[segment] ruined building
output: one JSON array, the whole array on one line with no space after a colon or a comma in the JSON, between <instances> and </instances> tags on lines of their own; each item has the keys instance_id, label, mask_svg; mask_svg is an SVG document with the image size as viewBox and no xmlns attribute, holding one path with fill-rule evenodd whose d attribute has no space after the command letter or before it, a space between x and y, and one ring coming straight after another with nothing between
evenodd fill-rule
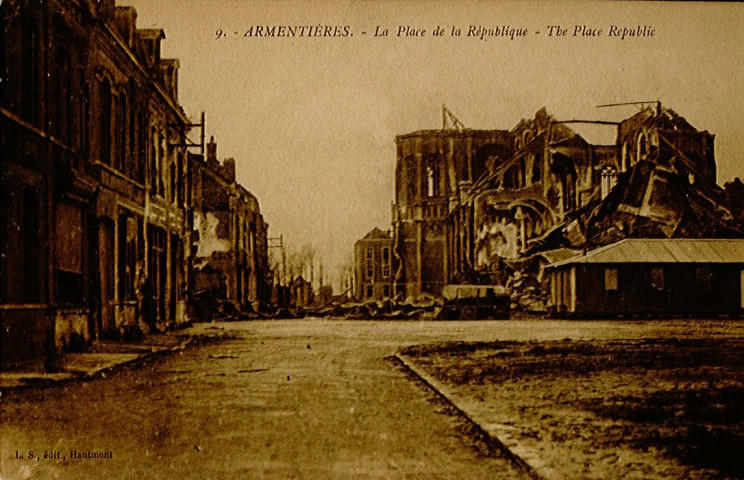
<instances>
[{"instance_id":1,"label":"ruined building","mask_svg":"<svg viewBox=\"0 0 744 480\"><path fill-rule=\"evenodd\" d=\"M606 145L591 144L570 127L576 123L611 123L554 119L544 108L509 131L439 130L418 132L397 137L396 200L393 209L396 254L401 260L395 280L397 289L412 297L424 292L438 295L445 283L509 283L514 272L541 265L628 237L742 237L740 200L737 204L737 182L723 190L717 186L712 134L695 129L679 115L658 103L617 124L616 142Z\"/></svg>"},{"instance_id":2,"label":"ruined building","mask_svg":"<svg viewBox=\"0 0 744 480\"><path fill-rule=\"evenodd\" d=\"M452 257L451 241L453 237L451 215L461 200L461 195L486 172L489 158L509 158L514 150L510 132L498 130L426 130L396 137L396 197L392 209L394 236L394 253L398 267L394 276L395 295L416 296L423 292L436 293L454 276L453 268L457 260Z\"/></svg>"},{"instance_id":3,"label":"ruined building","mask_svg":"<svg viewBox=\"0 0 744 480\"><path fill-rule=\"evenodd\" d=\"M393 255L393 239L390 231L386 232L376 227L355 243L354 252L354 297L358 300L364 301L375 300L380 300L393 297L393 282L396 266L395 259Z\"/></svg>"},{"instance_id":4,"label":"ruined building","mask_svg":"<svg viewBox=\"0 0 744 480\"><path fill-rule=\"evenodd\" d=\"M189 155L189 167L192 190L189 203L193 217L192 291L195 297L206 295L212 300L231 302L237 309L251 309L270 299L272 277L268 265L267 232L268 225L264 222L256 197L235 181L235 159L226 159L221 163L217 160L216 143L211 139L207 146L207 156Z\"/></svg>"}]
</instances>

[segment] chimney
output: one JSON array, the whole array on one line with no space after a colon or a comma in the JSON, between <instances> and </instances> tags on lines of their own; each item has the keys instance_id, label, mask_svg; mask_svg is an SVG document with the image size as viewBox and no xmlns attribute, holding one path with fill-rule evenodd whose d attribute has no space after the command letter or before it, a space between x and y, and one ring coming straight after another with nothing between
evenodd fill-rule
<instances>
[{"instance_id":1,"label":"chimney","mask_svg":"<svg viewBox=\"0 0 744 480\"><path fill-rule=\"evenodd\" d=\"M217 158L217 145L214 141L214 137L212 135L207 145L207 164L212 166L219 165Z\"/></svg>"},{"instance_id":2,"label":"chimney","mask_svg":"<svg viewBox=\"0 0 744 480\"><path fill-rule=\"evenodd\" d=\"M223 176L227 181L231 182L231 183L235 181L235 162L234 158L229 158L224 160L222 168Z\"/></svg>"}]
</instances>

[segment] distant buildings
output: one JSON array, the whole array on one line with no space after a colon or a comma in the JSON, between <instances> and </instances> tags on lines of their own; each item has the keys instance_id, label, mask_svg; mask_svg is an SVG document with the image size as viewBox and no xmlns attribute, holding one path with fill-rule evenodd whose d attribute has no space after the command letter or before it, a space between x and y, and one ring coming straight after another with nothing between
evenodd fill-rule
<instances>
[{"instance_id":1,"label":"distant buildings","mask_svg":"<svg viewBox=\"0 0 744 480\"><path fill-rule=\"evenodd\" d=\"M393 297L393 279L397 262L393 256L393 239L390 232L385 232L376 227L361 239L356 242L354 250L354 274L355 282L354 297L362 301L379 300Z\"/></svg>"},{"instance_id":2,"label":"distant buildings","mask_svg":"<svg viewBox=\"0 0 744 480\"><path fill-rule=\"evenodd\" d=\"M289 285L290 297L290 307L295 308L306 308L312 306L315 301L312 283L306 280L301 275L294 278Z\"/></svg>"},{"instance_id":3,"label":"distant buildings","mask_svg":"<svg viewBox=\"0 0 744 480\"><path fill-rule=\"evenodd\" d=\"M161 58L160 45L166 34L160 29L137 29L135 9L115 6L114 0L33 2L8 0L0 3L3 21L0 63L4 87L0 107L0 131L2 150L2 240L0 286L2 362L10 362L84 348L92 339L138 335L187 321L186 308L196 282L203 281L202 272L188 267L201 264L204 240L194 233L194 219L211 211L191 180L208 176L213 169L189 151L187 135L193 126L178 103L178 60ZM233 176L208 194L228 199L227 249L230 265L224 293L239 306L262 299L269 273L266 257L265 227L255 198L234 182Z\"/></svg>"}]
</instances>

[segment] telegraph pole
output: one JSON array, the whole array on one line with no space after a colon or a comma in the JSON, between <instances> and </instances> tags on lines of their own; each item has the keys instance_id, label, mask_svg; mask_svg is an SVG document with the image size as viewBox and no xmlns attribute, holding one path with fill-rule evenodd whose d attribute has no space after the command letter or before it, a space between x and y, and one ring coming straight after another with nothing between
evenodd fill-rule
<instances>
[{"instance_id":1,"label":"telegraph pole","mask_svg":"<svg viewBox=\"0 0 744 480\"><path fill-rule=\"evenodd\" d=\"M283 234L277 237L268 237L268 248L279 248L281 251L281 271L279 279L279 286L286 282L286 251L283 239Z\"/></svg>"}]
</instances>

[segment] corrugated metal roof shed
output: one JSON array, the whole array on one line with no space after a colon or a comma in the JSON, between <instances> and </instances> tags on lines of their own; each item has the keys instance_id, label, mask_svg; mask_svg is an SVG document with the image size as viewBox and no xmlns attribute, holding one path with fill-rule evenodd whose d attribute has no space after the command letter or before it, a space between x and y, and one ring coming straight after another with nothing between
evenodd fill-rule
<instances>
[{"instance_id":1,"label":"corrugated metal roof shed","mask_svg":"<svg viewBox=\"0 0 744 480\"><path fill-rule=\"evenodd\" d=\"M553 268L571 264L586 263L598 264L603 263L744 263L744 239L626 239L617 243L606 246L590 252L586 255L575 257L552 264L547 268Z\"/></svg>"}]
</instances>

